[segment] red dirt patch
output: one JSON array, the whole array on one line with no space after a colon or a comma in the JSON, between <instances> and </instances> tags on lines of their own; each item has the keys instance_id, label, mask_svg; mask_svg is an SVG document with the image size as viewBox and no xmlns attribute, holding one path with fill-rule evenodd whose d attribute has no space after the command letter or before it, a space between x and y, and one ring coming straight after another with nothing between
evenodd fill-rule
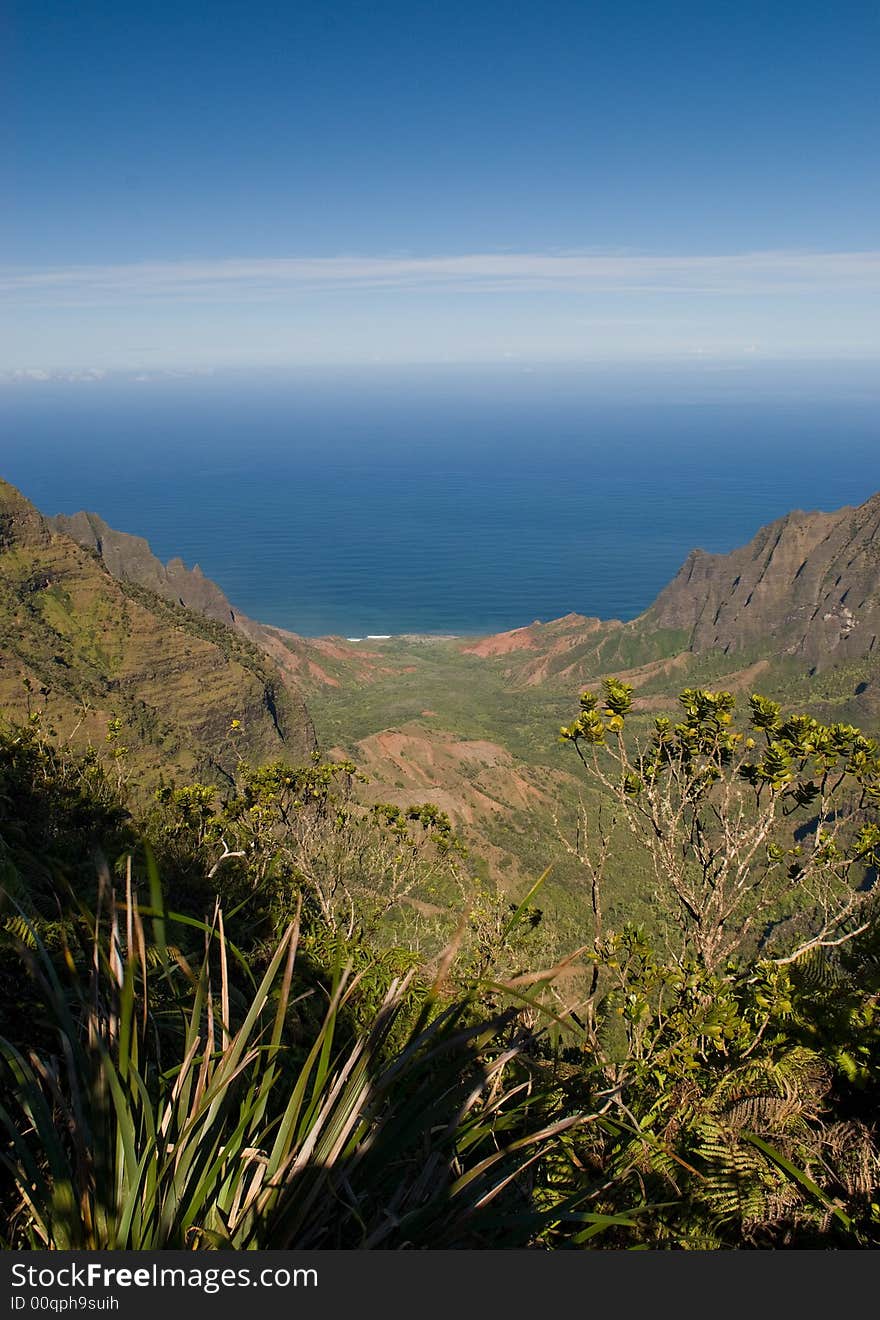
<instances>
[{"instance_id":1,"label":"red dirt patch","mask_svg":"<svg viewBox=\"0 0 880 1320\"><path fill-rule=\"evenodd\" d=\"M537 642L532 630L537 625L533 624L506 632L490 636L472 645L460 648L463 654L473 654L483 658L501 656L516 651L537 649Z\"/></svg>"}]
</instances>

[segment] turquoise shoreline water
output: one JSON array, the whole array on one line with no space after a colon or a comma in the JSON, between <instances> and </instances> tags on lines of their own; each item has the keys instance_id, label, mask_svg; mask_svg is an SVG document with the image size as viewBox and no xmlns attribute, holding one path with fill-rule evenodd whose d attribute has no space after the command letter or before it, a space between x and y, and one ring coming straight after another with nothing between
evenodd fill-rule
<instances>
[{"instance_id":1,"label":"turquoise shoreline water","mask_svg":"<svg viewBox=\"0 0 880 1320\"><path fill-rule=\"evenodd\" d=\"M308 634L487 633L568 612L628 619L645 609L694 546L723 552L751 538L759 526L795 508L833 508L863 501L880 487L880 391L868 369L818 378L814 369L735 373L415 372L399 375L287 376L11 385L0 389L0 472L47 513L93 509L118 528L145 536L163 559L178 554L218 581L234 604L254 618Z\"/></svg>"}]
</instances>

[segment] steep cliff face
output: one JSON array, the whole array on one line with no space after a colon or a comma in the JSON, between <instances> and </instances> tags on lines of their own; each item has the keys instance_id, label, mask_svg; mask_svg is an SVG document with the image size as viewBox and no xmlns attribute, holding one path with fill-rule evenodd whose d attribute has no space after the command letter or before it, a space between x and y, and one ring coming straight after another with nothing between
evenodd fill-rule
<instances>
[{"instance_id":1,"label":"steep cliff face","mask_svg":"<svg viewBox=\"0 0 880 1320\"><path fill-rule=\"evenodd\" d=\"M729 652L756 648L769 658L782 655L797 656L818 668L875 654L880 634L880 497L879 493L857 508L848 507L833 513L792 513L764 528L746 545L724 556L693 550L677 575L642 618L643 627L684 630L689 650L701 652L717 648Z\"/></svg>"},{"instance_id":2,"label":"steep cliff face","mask_svg":"<svg viewBox=\"0 0 880 1320\"><path fill-rule=\"evenodd\" d=\"M97 514L81 511L71 516L61 515L46 520L49 525L99 555L108 570L114 577L135 583L181 605L227 626L236 626L236 614L222 590L202 573L198 565L189 570L181 558L173 558L165 564L153 553L146 539L113 529Z\"/></svg>"},{"instance_id":3,"label":"steep cliff face","mask_svg":"<svg viewBox=\"0 0 880 1320\"><path fill-rule=\"evenodd\" d=\"M37 510L16 488L0 479L0 553L16 548L42 548L49 544L51 537L50 528Z\"/></svg>"},{"instance_id":4,"label":"steep cliff face","mask_svg":"<svg viewBox=\"0 0 880 1320\"><path fill-rule=\"evenodd\" d=\"M684 664L688 656L718 650L731 654L734 669L737 654L771 662L788 657L802 662L805 669L823 670L842 662L880 659L880 492L857 508L848 507L831 513L794 512L761 529L748 544L726 555L693 550L676 576L644 614L626 623L589 619L574 613L547 623L536 622L507 633L459 643L461 652L501 667L513 686L569 687L608 673L631 672L634 678L654 677L673 662Z\"/></svg>"},{"instance_id":5,"label":"steep cliff face","mask_svg":"<svg viewBox=\"0 0 880 1320\"><path fill-rule=\"evenodd\" d=\"M98 514L79 512L71 516L58 515L45 521L99 557L109 573L119 580L144 587L168 601L233 630L268 658L269 665L278 672L288 705L295 709L295 724L312 730L311 721L303 701L303 688L311 685L316 675L325 679L327 654L339 648L335 644L319 639L308 639L252 620L232 605L220 587L204 575L198 565L189 570L179 557L164 563L154 554L147 540L112 528ZM357 653L350 654L358 662Z\"/></svg>"},{"instance_id":6,"label":"steep cliff face","mask_svg":"<svg viewBox=\"0 0 880 1320\"><path fill-rule=\"evenodd\" d=\"M101 743L111 717L122 719L122 739L141 768L231 768L240 755L255 760L281 756L292 761L306 759L314 748L314 732L301 698L287 685L279 669L249 639L135 582L113 576L100 560L67 535L52 528L15 488L0 480L0 709L20 717L31 704L41 707L60 735Z\"/></svg>"}]
</instances>

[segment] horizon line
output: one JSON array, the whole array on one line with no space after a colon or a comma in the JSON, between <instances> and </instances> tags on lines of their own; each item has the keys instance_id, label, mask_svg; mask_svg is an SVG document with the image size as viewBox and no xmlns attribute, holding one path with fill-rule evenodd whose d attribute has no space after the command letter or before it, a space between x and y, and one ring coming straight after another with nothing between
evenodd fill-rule
<instances>
[{"instance_id":1,"label":"horizon line","mask_svg":"<svg viewBox=\"0 0 880 1320\"><path fill-rule=\"evenodd\" d=\"M738 350L712 351L698 348L632 356L621 354L599 356L538 358L508 354L485 358L463 357L388 358L370 357L257 362L229 361L188 363L150 362L97 366L71 362L37 366L0 367L0 386L80 383L84 384L169 382L173 380L213 379L236 375L363 372L468 370L476 372L502 369L512 374L527 375L549 370L579 371L690 368L710 370L810 366L874 366L880 363L880 348L874 352L779 351L765 352L751 346Z\"/></svg>"}]
</instances>

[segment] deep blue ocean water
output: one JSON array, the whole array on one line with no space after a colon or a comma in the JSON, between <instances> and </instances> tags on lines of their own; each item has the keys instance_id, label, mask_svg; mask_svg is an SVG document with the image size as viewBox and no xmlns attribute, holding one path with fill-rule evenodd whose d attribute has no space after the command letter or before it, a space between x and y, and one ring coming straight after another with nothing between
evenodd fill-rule
<instances>
[{"instance_id":1,"label":"deep blue ocean water","mask_svg":"<svg viewBox=\"0 0 880 1320\"><path fill-rule=\"evenodd\" d=\"M572 612L627 619L645 609L694 546L724 552L750 539L758 527L794 508L829 509L862 501L880 488L880 389L876 369L865 365L694 365L676 368L498 368L241 374L175 379L8 383L0 387L0 472L47 513L91 509L119 528L146 536L157 554L197 562L247 615L310 635L418 632L485 633Z\"/></svg>"}]
</instances>

